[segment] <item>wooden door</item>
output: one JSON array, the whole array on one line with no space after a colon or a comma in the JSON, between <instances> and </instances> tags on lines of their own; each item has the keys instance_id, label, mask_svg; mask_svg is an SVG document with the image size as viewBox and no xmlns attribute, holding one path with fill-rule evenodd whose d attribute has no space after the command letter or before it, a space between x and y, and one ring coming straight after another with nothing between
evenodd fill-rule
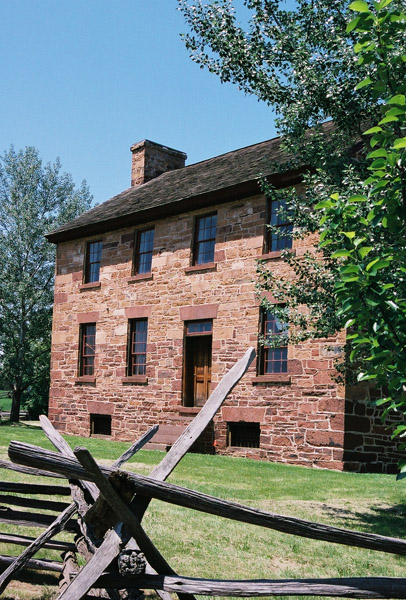
<instances>
[{"instance_id":1,"label":"wooden door","mask_svg":"<svg viewBox=\"0 0 406 600\"><path fill-rule=\"evenodd\" d=\"M204 336L188 337L187 336L185 346L184 377L184 405L202 407L210 395L211 371L212 336Z\"/></svg>"}]
</instances>

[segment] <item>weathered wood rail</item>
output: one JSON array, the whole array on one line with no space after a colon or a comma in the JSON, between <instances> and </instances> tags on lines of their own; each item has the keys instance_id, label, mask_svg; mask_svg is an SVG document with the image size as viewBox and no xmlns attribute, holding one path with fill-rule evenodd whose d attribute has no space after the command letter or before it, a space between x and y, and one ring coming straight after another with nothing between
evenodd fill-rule
<instances>
[{"instance_id":1,"label":"weathered wood rail","mask_svg":"<svg viewBox=\"0 0 406 600\"><path fill-rule=\"evenodd\" d=\"M44 548L64 553L77 548L73 542L51 541L51 537L60 531L63 525L65 530L75 533L79 531L77 521L73 518L76 511L72 510L67 514L68 504L48 499L50 495L67 497L70 493L70 487L62 486L43 484L17 483L0 481L0 522L13 526L13 533L0 533L0 543L27 547L19 556L0 555L0 594L9 580L8 574L18 572L20 564L29 569L51 572L58 574L63 573L64 565L59 553L59 560L32 558L39 549ZM44 532L36 539L15 533L20 528L32 527L46 528ZM2 461L3 467L21 472L21 468L16 465ZM36 471L24 468L24 472L36 476ZM15 505L24 510L14 510ZM33 552L27 552L27 548L33 548ZM48 512L55 512L54 516ZM59 523L56 528L54 522ZM35 494L35 498L30 497Z\"/></svg>"},{"instance_id":2,"label":"weathered wood rail","mask_svg":"<svg viewBox=\"0 0 406 600\"><path fill-rule=\"evenodd\" d=\"M266 579L256 580L220 580L184 577L177 575L144 531L141 520L152 498L191 509L299 536L399 555L406 555L406 540L339 528L264 511L218 498L166 482L166 479L211 420L230 391L246 371L254 356L252 348L229 372L213 393L198 415L148 477L130 472L118 471L119 467L149 440L155 431L150 430L110 467L98 465L86 448L77 448L73 451L45 417L40 421L45 433L57 449L58 453L20 442L10 442L9 457L19 470L26 469L29 473L50 474L70 479L74 502L70 505L52 501L50 508L65 507L63 511L36 540L25 538L15 542L27 546L23 553L11 563L0 577L0 593L23 565L31 567L34 563L32 558L39 547L51 547L54 533L74 522L80 528L81 534L74 548L86 558L86 565L82 569L78 568L74 551L67 542L62 543L65 557L62 581L58 600L78 600L101 588L114 600L119 598L119 589L132 593L141 589L155 589L163 600L169 600L171 592L177 594L180 600L194 600L194 595L231 596L328 596L358 598L393 598L406 599L406 578L372 577L281 580ZM14 488L0 484L0 489L8 499L11 493L23 493L17 483ZM30 500L30 508L45 508L44 501ZM138 569L128 572L129 556ZM144 555L146 560L145 571L140 566ZM77 521L71 521L74 512L79 514ZM20 506L19 500L9 501L13 505ZM100 532L103 539L98 539L94 532Z\"/></svg>"}]
</instances>

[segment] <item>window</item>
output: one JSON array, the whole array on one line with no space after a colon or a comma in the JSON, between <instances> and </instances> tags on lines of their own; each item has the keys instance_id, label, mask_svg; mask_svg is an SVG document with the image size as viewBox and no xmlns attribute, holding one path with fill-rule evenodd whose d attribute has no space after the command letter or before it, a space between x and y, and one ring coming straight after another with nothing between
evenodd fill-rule
<instances>
[{"instance_id":1,"label":"window","mask_svg":"<svg viewBox=\"0 0 406 600\"><path fill-rule=\"evenodd\" d=\"M96 241L94 242L89 242L87 245L86 253L85 270L84 283L99 282L100 267L102 247L102 241Z\"/></svg>"},{"instance_id":2,"label":"window","mask_svg":"<svg viewBox=\"0 0 406 600\"><path fill-rule=\"evenodd\" d=\"M268 202L268 217L265 235L265 251L268 252L280 251L282 250L292 248L292 239L291 234L293 230L293 224L290 220L286 207L286 200L273 200ZM268 225L270 225L276 229L271 229Z\"/></svg>"},{"instance_id":3,"label":"window","mask_svg":"<svg viewBox=\"0 0 406 600\"><path fill-rule=\"evenodd\" d=\"M229 422L227 425L228 432L227 433L227 446L233 446L249 448L260 448L260 424L255 422Z\"/></svg>"},{"instance_id":4,"label":"window","mask_svg":"<svg viewBox=\"0 0 406 600\"><path fill-rule=\"evenodd\" d=\"M288 347L284 346L273 348L266 345L266 339L265 341L265 345L260 347L260 374L264 375L278 373L286 373L288 369L288 360L287 362ZM261 333L264 337L269 336L276 336L281 335L286 332L287 325L283 323L270 311L263 311L261 314Z\"/></svg>"},{"instance_id":5,"label":"window","mask_svg":"<svg viewBox=\"0 0 406 600\"><path fill-rule=\"evenodd\" d=\"M154 228L142 230L136 232L134 250L134 274L142 274L151 272L152 257L154 241Z\"/></svg>"},{"instance_id":6,"label":"window","mask_svg":"<svg viewBox=\"0 0 406 600\"><path fill-rule=\"evenodd\" d=\"M183 402L184 406L195 407L203 406L210 394L212 353L212 320L202 320L200 321L190 321L185 324L184 354L183 391Z\"/></svg>"},{"instance_id":7,"label":"window","mask_svg":"<svg viewBox=\"0 0 406 600\"><path fill-rule=\"evenodd\" d=\"M90 324L82 324L80 330L80 344L79 367L79 376L94 376L95 368L95 347L96 327L96 323Z\"/></svg>"},{"instance_id":8,"label":"window","mask_svg":"<svg viewBox=\"0 0 406 600\"><path fill-rule=\"evenodd\" d=\"M129 321L128 365L128 376L145 376L146 372L147 335L148 323L147 319L133 319Z\"/></svg>"},{"instance_id":9,"label":"window","mask_svg":"<svg viewBox=\"0 0 406 600\"><path fill-rule=\"evenodd\" d=\"M193 265L198 265L214 262L214 255L217 220L217 214L211 214L196 218L193 253Z\"/></svg>"},{"instance_id":10,"label":"window","mask_svg":"<svg viewBox=\"0 0 406 600\"><path fill-rule=\"evenodd\" d=\"M111 436L111 415L97 414L90 414L90 435L102 435Z\"/></svg>"}]
</instances>

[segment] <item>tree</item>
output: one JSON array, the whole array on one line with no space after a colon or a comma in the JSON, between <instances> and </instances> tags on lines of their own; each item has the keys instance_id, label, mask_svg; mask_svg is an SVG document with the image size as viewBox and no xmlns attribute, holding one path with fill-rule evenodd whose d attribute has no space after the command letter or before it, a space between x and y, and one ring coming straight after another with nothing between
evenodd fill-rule
<instances>
[{"instance_id":1,"label":"tree","mask_svg":"<svg viewBox=\"0 0 406 600\"><path fill-rule=\"evenodd\" d=\"M357 0L349 6L358 15L347 27L359 35L354 49L358 56L358 63L368 65L368 76L357 84L357 89L368 87L381 112L379 122L363 134L369 138L371 150L367 156L369 177L360 184L356 193L337 193L315 206L323 212L320 221L320 246L330 248L332 258L337 260L337 278L334 285L334 290L341 327L351 329L347 339L351 348L350 361L355 362L361 355L363 367L358 374L358 381L371 380L384 391L378 405L385 406L385 413L392 409L406 414L406 95L405 69L406 13L390 0L367 3L363 0ZM406 425L400 424L392 435L406 436ZM406 476L406 460L402 466L402 476Z\"/></svg>"},{"instance_id":2,"label":"tree","mask_svg":"<svg viewBox=\"0 0 406 600\"><path fill-rule=\"evenodd\" d=\"M219 76L222 81L236 83L243 92L253 94L276 110L278 131L283 135L283 144L291 159L284 168L303 168L306 193L299 195L292 191L272 189L266 181L261 182L262 189L268 198L277 199L282 196L294 225L293 237L303 237L318 230L318 216L314 211L315 198L328 200L332 193L351 187L356 190L358 183L366 177L365 152L360 144L356 152L349 153L356 139L360 139L364 122L373 122L380 110L371 96L368 86L356 92L355 85L369 74L367 65L355 65L353 47L356 40L354 31L345 31L351 13L345 0L297 0L295 10L288 10L279 0L245 0L239 17L246 22L245 28L239 24L233 0L219 0L211 2L179 0L179 5L192 32L183 37L194 61ZM295 324L285 332L291 342L317 337L327 337L335 333L339 325L333 288L336 265L327 246L322 249L323 263L312 251L299 259L287 250L283 256L294 272L292 281L280 281L263 265L258 268L259 288L269 290L285 304L273 306L273 311L281 319ZM324 124L329 119L334 120L334 128L330 127L327 136Z\"/></svg>"},{"instance_id":3,"label":"tree","mask_svg":"<svg viewBox=\"0 0 406 600\"><path fill-rule=\"evenodd\" d=\"M60 173L61 166L58 158L54 164L43 165L37 150L31 146L17 152L12 147L0 158L0 377L11 389L12 396L11 421L18 421L21 403L27 401L38 405L42 410L46 409L48 396L50 345L53 293L54 261L54 247L45 240L44 234L76 216L90 207L92 197L85 182L76 190L70 174Z\"/></svg>"},{"instance_id":4,"label":"tree","mask_svg":"<svg viewBox=\"0 0 406 600\"><path fill-rule=\"evenodd\" d=\"M293 191L272 189L264 180L261 184L266 196L277 199L282 196L294 225L293 238L321 230L321 243L298 260L291 251L284 251L284 257L294 273L293 281L279 281L264 264L258 267L258 288L270 290L274 296L286 304L271 307L280 319L294 325L273 344L330 336L346 325L357 328L349 337L345 358L368 379L396 388L397 400L389 393L388 407L406 410L405 391L406 355L401 354L395 368L395 355L404 342L403 337L393 338L401 320L405 324L399 300L403 293L404 275L398 250L403 239L406 204L399 179L404 160L401 124L406 77L405 46L405 26L401 0L383 0L369 4L359 0L348 6L346 0L297 0L294 10L288 10L277 0L244 0L246 28L238 24L237 13L231 0L219 0L211 3L178 1L192 32L183 37L194 61L217 74L221 80L235 83L246 93L253 94L276 109L278 126L286 148L296 160L297 166L310 165L304 174L306 192L301 198ZM381 120L371 139L376 148L369 154L363 132ZM376 325L371 320L378 305L385 311L386 319ZM379 335L391 340L392 347L380 353ZM357 280L358 259L366 260L362 277ZM332 130L323 125L329 118L335 123ZM376 305L379 284L385 292ZM363 303L367 292L370 310L366 311ZM326 214L320 215L313 207L317 203ZM392 195L388 193L391 176L394 184ZM356 282L369 280L366 289ZM351 21L354 9L359 11L357 18ZM386 372L384 378L377 374L379 370ZM368 335L377 326L377 335Z\"/></svg>"}]
</instances>

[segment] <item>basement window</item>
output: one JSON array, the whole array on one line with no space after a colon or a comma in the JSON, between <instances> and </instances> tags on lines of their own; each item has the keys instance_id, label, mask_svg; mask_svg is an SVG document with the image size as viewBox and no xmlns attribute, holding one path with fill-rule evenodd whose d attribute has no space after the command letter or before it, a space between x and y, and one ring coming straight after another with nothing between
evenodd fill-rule
<instances>
[{"instance_id":1,"label":"basement window","mask_svg":"<svg viewBox=\"0 0 406 600\"><path fill-rule=\"evenodd\" d=\"M256 422L229 422L227 425L227 446L251 448L260 448L260 424Z\"/></svg>"},{"instance_id":2,"label":"basement window","mask_svg":"<svg viewBox=\"0 0 406 600\"><path fill-rule=\"evenodd\" d=\"M97 414L90 414L90 435L93 436L99 435L106 436L111 436L111 415Z\"/></svg>"}]
</instances>

